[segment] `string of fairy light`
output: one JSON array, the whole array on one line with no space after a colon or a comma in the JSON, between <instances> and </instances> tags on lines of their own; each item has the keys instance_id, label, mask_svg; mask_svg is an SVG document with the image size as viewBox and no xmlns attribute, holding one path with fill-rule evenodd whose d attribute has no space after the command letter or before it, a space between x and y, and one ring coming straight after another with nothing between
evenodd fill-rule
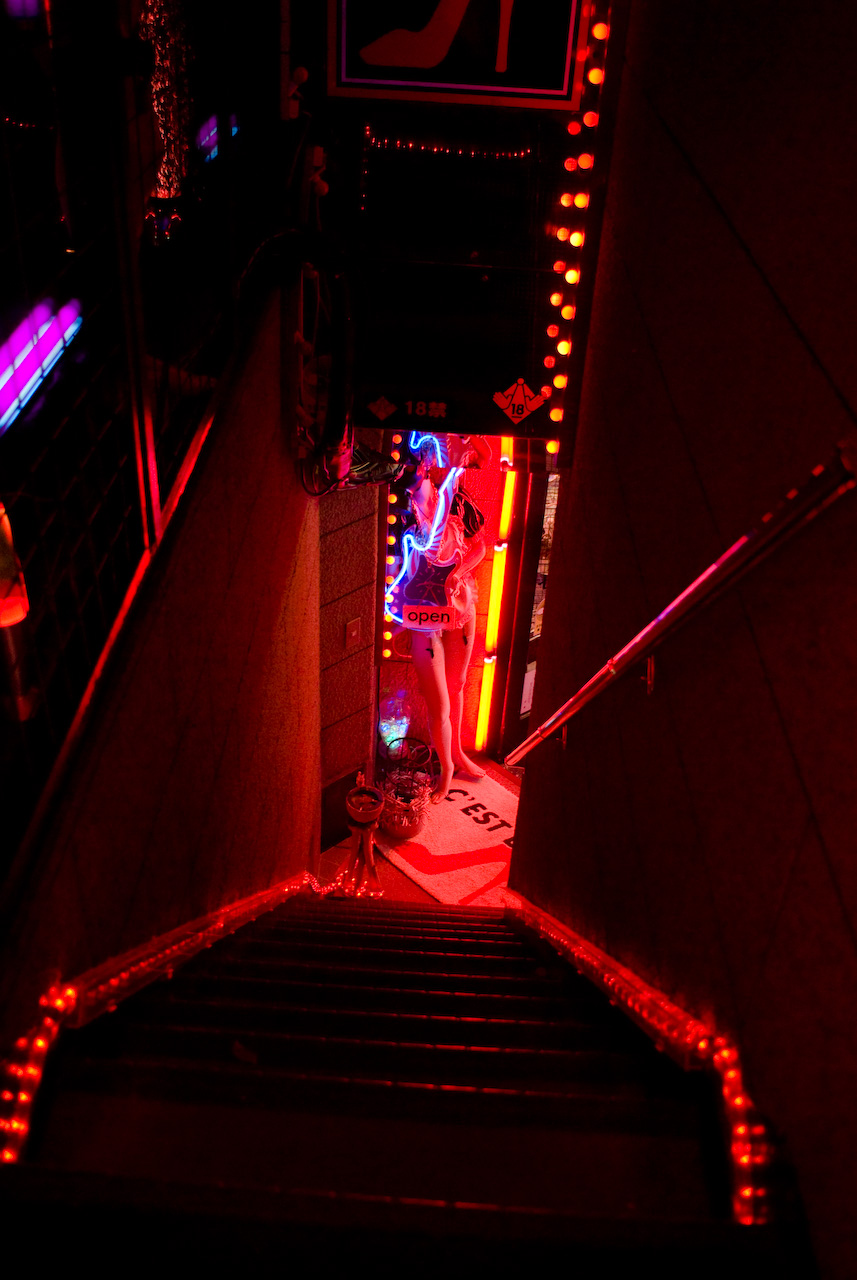
<instances>
[{"instance_id":1,"label":"string of fairy light","mask_svg":"<svg viewBox=\"0 0 857 1280\"><path fill-rule=\"evenodd\" d=\"M686 1068L697 1064L718 1072L728 1134L733 1183L732 1220L746 1226L764 1224L772 1219L771 1171L776 1152L772 1136L746 1089L739 1048L707 1021L694 1017L623 965L524 898L516 914L596 984L655 1040ZM118 956L69 983L55 983L41 997L36 1025L15 1040L11 1055L0 1065L0 1163L11 1164L20 1160L30 1131L33 1109L50 1050L64 1026L80 1025L113 1008L128 995L160 977L171 976L175 967L296 893L328 894L334 885L321 886L313 875L305 873L172 933L130 953Z\"/></svg>"},{"instance_id":2,"label":"string of fairy light","mask_svg":"<svg viewBox=\"0 0 857 1280\"><path fill-rule=\"evenodd\" d=\"M593 5L586 49L580 110L574 112L567 123L568 136L580 145L564 157L562 181L547 229L547 234L557 256L551 264L556 278L547 301L555 313L544 330L552 345L544 356L543 365L549 379L541 388L542 397L551 402L549 417L554 424L562 422L565 415L564 401L569 382L569 363L574 344L574 323L577 313L577 293L582 274L581 257L586 240L585 213L590 203L589 183L596 161L594 142L599 119L600 95L605 76L606 51L610 32L609 21L599 15Z\"/></svg>"},{"instance_id":3,"label":"string of fairy light","mask_svg":"<svg viewBox=\"0 0 857 1280\"><path fill-rule=\"evenodd\" d=\"M762 1225L772 1220L771 1173L776 1150L771 1132L747 1092L739 1048L709 1023L690 1015L661 992L539 908L524 901L519 913L524 921L601 988L662 1047L687 1068L697 1065L712 1068L718 1075L729 1144L729 1155L732 1173L732 1215L735 1222L744 1226Z\"/></svg>"},{"instance_id":4,"label":"string of fairy light","mask_svg":"<svg viewBox=\"0 0 857 1280\"><path fill-rule=\"evenodd\" d=\"M532 148L508 149L488 149L470 146L458 147L441 144L435 144L400 138L380 138L372 133L371 127L367 125L364 130L368 145L371 149L382 150L392 150L417 154L454 156L470 159L490 159L494 160L525 159L532 155Z\"/></svg>"},{"instance_id":5,"label":"string of fairy light","mask_svg":"<svg viewBox=\"0 0 857 1280\"><path fill-rule=\"evenodd\" d=\"M593 5L588 16L590 24L584 48L579 106L566 122L567 135L581 144L563 157L562 177L546 232L556 256L551 265L557 278L547 300L554 311L544 332L552 345L543 358L543 366L549 378L539 390L549 405L549 419L558 425L565 417L564 400L569 383L569 363L573 349L578 287L582 279L582 252L586 242L585 216L590 204L589 182L596 161L594 143L599 118L600 96L605 74L606 51L610 33L609 18L602 17ZM506 472L500 527L494 550L486 640L475 741L477 751L487 746L497 658L499 618L504 586L507 544L515 482L513 441L502 438L501 465ZM420 142L398 137L380 137L366 124L363 136L367 149L503 160L522 160L530 156L531 148L503 151ZM381 659L393 659L394 618L391 590L397 580L396 571L401 562L396 531L398 494L389 492L389 501ZM549 461L558 454L560 443L554 439L546 444ZM392 457L398 461L402 436L393 435ZM361 209L365 198L361 191Z\"/></svg>"}]
</instances>

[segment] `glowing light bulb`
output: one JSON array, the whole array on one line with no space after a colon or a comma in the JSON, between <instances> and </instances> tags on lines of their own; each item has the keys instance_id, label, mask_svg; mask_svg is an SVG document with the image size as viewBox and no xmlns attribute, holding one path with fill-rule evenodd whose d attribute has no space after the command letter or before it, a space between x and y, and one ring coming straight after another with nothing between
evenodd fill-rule
<instances>
[{"instance_id":1,"label":"glowing light bulb","mask_svg":"<svg viewBox=\"0 0 857 1280\"><path fill-rule=\"evenodd\" d=\"M554 355L549 355L544 358L544 366L550 369L554 367L556 362Z\"/></svg>"},{"instance_id":2,"label":"glowing light bulb","mask_svg":"<svg viewBox=\"0 0 857 1280\"><path fill-rule=\"evenodd\" d=\"M583 117L583 123L588 127L593 128L597 126L599 118L598 113L593 111L587 111Z\"/></svg>"},{"instance_id":3,"label":"glowing light bulb","mask_svg":"<svg viewBox=\"0 0 857 1280\"><path fill-rule=\"evenodd\" d=\"M568 304L563 306L560 313L562 317L567 320L573 319L576 313L576 308L573 304Z\"/></svg>"},{"instance_id":4,"label":"glowing light bulb","mask_svg":"<svg viewBox=\"0 0 857 1280\"><path fill-rule=\"evenodd\" d=\"M567 171L571 172L577 169L577 159L570 157L564 161L564 166Z\"/></svg>"},{"instance_id":5,"label":"glowing light bulb","mask_svg":"<svg viewBox=\"0 0 857 1280\"><path fill-rule=\"evenodd\" d=\"M385 577L385 582L388 586L392 586L395 581L395 577L391 575Z\"/></svg>"},{"instance_id":6,"label":"glowing light bulb","mask_svg":"<svg viewBox=\"0 0 857 1280\"><path fill-rule=\"evenodd\" d=\"M393 444L400 444L402 441L402 436L399 434L394 434L392 438Z\"/></svg>"},{"instance_id":7,"label":"glowing light bulb","mask_svg":"<svg viewBox=\"0 0 857 1280\"><path fill-rule=\"evenodd\" d=\"M544 399L548 399L552 394L552 387L549 385L545 385L540 388L540 392L543 398Z\"/></svg>"},{"instance_id":8,"label":"glowing light bulb","mask_svg":"<svg viewBox=\"0 0 857 1280\"><path fill-rule=\"evenodd\" d=\"M386 561L387 565L393 565L395 562L395 557L391 556L387 556Z\"/></svg>"},{"instance_id":9,"label":"glowing light bulb","mask_svg":"<svg viewBox=\"0 0 857 1280\"><path fill-rule=\"evenodd\" d=\"M583 232L578 231L571 233L569 238L572 245L579 248L584 242L585 237Z\"/></svg>"},{"instance_id":10,"label":"glowing light bulb","mask_svg":"<svg viewBox=\"0 0 857 1280\"><path fill-rule=\"evenodd\" d=\"M392 632L388 630L383 632L383 638L386 642L392 639Z\"/></svg>"},{"instance_id":11,"label":"glowing light bulb","mask_svg":"<svg viewBox=\"0 0 857 1280\"><path fill-rule=\"evenodd\" d=\"M569 239L570 231L568 227L559 227L556 232L556 238L561 241L565 241Z\"/></svg>"},{"instance_id":12,"label":"glowing light bulb","mask_svg":"<svg viewBox=\"0 0 857 1280\"><path fill-rule=\"evenodd\" d=\"M548 337L555 338L559 335L559 326L555 324L550 324L547 328L546 332Z\"/></svg>"},{"instance_id":13,"label":"glowing light bulb","mask_svg":"<svg viewBox=\"0 0 857 1280\"><path fill-rule=\"evenodd\" d=\"M396 544L396 537L390 534L387 538L387 545L392 546Z\"/></svg>"},{"instance_id":14,"label":"glowing light bulb","mask_svg":"<svg viewBox=\"0 0 857 1280\"><path fill-rule=\"evenodd\" d=\"M574 205L578 208L586 208L589 204L589 194L584 192L579 192L574 197Z\"/></svg>"},{"instance_id":15,"label":"glowing light bulb","mask_svg":"<svg viewBox=\"0 0 857 1280\"><path fill-rule=\"evenodd\" d=\"M576 268L571 268L566 272L565 277L566 282L570 284L575 284L579 282L580 278L580 271Z\"/></svg>"},{"instance_id":16,"label":"glowing light bulb","mask_svg":"<svg viewBox=\"0 0 857 1280\"><path fill-rule=\"evenodd\" d=\"M567 265L564 261L560 260L556 260L553 265L553 269L555 273L562 274L565 270Z\"/></svg>"},{"instance_id":17,"label":"glowing light bulb","mask_svg":"<svg viewBox=\"0 0 857 1280\"><path fill-rule=\"evenodd\" d=\"M563 193L560 198L560 202L562 206L566 208L570 207L573 203L573 197L571 193Z\"/></svg>"},{"instance_id":18,"label":"glowing light bulb","mask_svg":"<svg viewBox=\"0 0 857 1280\"><path fill-rule=\"evenodd\" d=\"M555 292L550 295L550 301L551 305L556 306L560 306L562 302L562 294L558 292Z\"/></svg>"},{"instance_id":19,"label":"glowing light bulb","mask_svg":"<svg viewBox=\"0 0 857 1280\"><path fill-rule=\"evenodd\" d=\"M583 153L578 158L578 164L581 169L590 169L593 164L593 156L589 153Z\"/></svg>"},{"instance_id":20,"label":"glowing light bulb","mask_svg":"<svg viewBox=\"0 0 857 1280\"><path fill-rule=\"evenodd\" d=\"M591 33L594 39L606 40L609 34L609 25L603 22L597 22L592 26Z\"/></svg>"},{"instance_id":21,"label":"glowing light bulb","mask_svg":"<svg viewBox=\"0 0 857 1280\"><path fill-rule=\"evenodd\" d=\"M395 524L397 517L394 515L388 515L387 520L388 524Z\"/></svg>"},{"instance_id":22,"label":"glowing light bulb","mask_svg":"<svg viewBox=\"0 0 857 1280\"><path fill-rule=\"evenodd\" d=\"M388 648L382 649L382 658L390 658L392 655L392 651Z\"/></svg>"},{"instance_id":23,"label":"glowing light bulb","mask_svg":"<svg viewBox=\"0 0 857 1280\"><path fill-rule=\"evenodd\" d=\"M564 374L557 374L553 380L553 385L559 389L562 389L566 387L568 382L568 377Z\"/></svg>"},{"instance_id":24,"label":"glowing light bulb","mask_svg":"<svg viewBox=\"0 0 857 1280\"><path fill-rule=\"evenodd\" d=\"M556 440L551 440L546 443L546 452L549 454L554 454L558 453L560 446L560 442ZM553 413L559 412L561 417L562 411L553 410L551 416L553 416Z\"/></svg>"},{"instance_id":25,"label":"glowing light bulb","mask_svg":"<svg viewBox=\"0 0 857 1280\"><path fill-rule=\"evenodd\" d=\"M592 85L600 85L603 81L604 77L604 73L602 69L594 67L588 72L587 78Z\"/></svg>"},{"instance_id":26,"label":"glowing light bulb","mask_svg":"<svg viewBox=\"0 0 857 1280\"><path fill-rule=\"evenodd\" d=\"M569 134L574 135L579 134L581 130L581 124L577 121L573 120L568 123L567 129Z\"/></svg>"},{"instance_id":27,"label":"glowing light bulb","mask_svg":"<svg viewBox=\"0 0 857 1280\"><path fill-rule=\"evenodd\" d=\"M396 450L391 451L391 456L394 461L400 461L400 451Z\"/></svg>"},{"instance_id":28,"label":"glowing light bulb","mask_svg":"<svg viewBox=\"0 0 857 1280\"><path fill-rule=\"evenodd\" d=\"M557 345L557 350L558 354L565 356L569 354L571 350L571 342L567 340L561 340Z\"/></svg>"},{"instance_id":29,"label":"glowing light bulb","mask_svg":"<svg viewBox=\"0 0 857 1280\"><path fill-rule=\"evenodd\" d=\"M562 421L564 414L561 408L556 407L550 410L550 419L555 422Z\"/></svg>"},{"instance_id":30,"label":"glowing light bulb","mask_svg":"<svg viewBox=\"0 0 857 1280\"><path fill-rule=\"evenodd\" d=\"M388 502L391 504L396 504L398 501L398 495L393 492L388 493Z\"/></svg>"}]
</instances>

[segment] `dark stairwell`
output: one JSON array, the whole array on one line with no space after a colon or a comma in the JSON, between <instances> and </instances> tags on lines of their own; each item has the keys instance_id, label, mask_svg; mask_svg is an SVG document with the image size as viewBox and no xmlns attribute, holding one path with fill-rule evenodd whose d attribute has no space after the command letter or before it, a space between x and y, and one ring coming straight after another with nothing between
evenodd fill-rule
<instances>
[{"instance_id":1,"label":"dark stairwell","mask_svg":"<svg viewBox=\"0 0 857 1280\"><path fill-rule=\"evenodd\" d=\"M664 1276L808 1276L810 1269L771 1228L739 1228L730 1221L727 1161L709 1077L676 1067L596 989L510 914L497 910L347 901L300 895L192 959L171 980L150 985L83 1029L64 1033L49 1060L24 1161L0 1171L21 1232L38 1231L41 1251L105 1265L117 1259L149 1265L279 1263L309 1268L381 1263L413 1275L480 1264L540 1270L559 1263L578 1275L624 1276L647 1264Z\"/></svg>"}]
</instances>

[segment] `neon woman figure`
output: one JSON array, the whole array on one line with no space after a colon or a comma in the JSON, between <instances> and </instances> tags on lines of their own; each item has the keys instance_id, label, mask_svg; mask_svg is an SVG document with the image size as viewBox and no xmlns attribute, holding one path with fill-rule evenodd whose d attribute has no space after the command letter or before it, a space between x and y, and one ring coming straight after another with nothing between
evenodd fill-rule
<instances>
[{"instance_id":1,"label":"neon woman figure","mask_svg":"<svg viewBox=\"0 0 857 1280\"><path fill-rule=\"evenodd\" d=\"M403 543L403 567L395 586L404 609L417 597L424 603L416 625L410 621L412 657L427 710L432 741L440 761L441 775L431 800L436 803L446 796L455 772L471 781L483 777L485 772L465 754L461 740L464 687L475 633L476 587L472 571L486 554L481 528L483 519L460 485L465 468L481 466L491 458L491 448L483 438L419 436L415 432L411 442L420 459L409 484L410 504L416 523L416 535L406 533Z\"/></svg>"}]
</instances>

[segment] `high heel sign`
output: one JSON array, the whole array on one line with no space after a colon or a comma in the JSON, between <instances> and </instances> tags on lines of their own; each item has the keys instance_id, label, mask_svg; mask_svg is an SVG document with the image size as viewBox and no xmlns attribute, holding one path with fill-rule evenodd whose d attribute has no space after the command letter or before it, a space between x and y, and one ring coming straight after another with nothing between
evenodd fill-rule
<instances>
[{"instance_id":1,"label":"high heel sign","mask_svg":"<svg viewBox=\"0 0 857 1280\"><path fill-rule=\"evenodd\" d=\"M453 102L481 101L497 105L576 109L580 84L573 71L585 48L585 24L580 24L580 0L497 0L328 0L330 92L343 96L377 96Z\"/></svg>"}]
</instances>

